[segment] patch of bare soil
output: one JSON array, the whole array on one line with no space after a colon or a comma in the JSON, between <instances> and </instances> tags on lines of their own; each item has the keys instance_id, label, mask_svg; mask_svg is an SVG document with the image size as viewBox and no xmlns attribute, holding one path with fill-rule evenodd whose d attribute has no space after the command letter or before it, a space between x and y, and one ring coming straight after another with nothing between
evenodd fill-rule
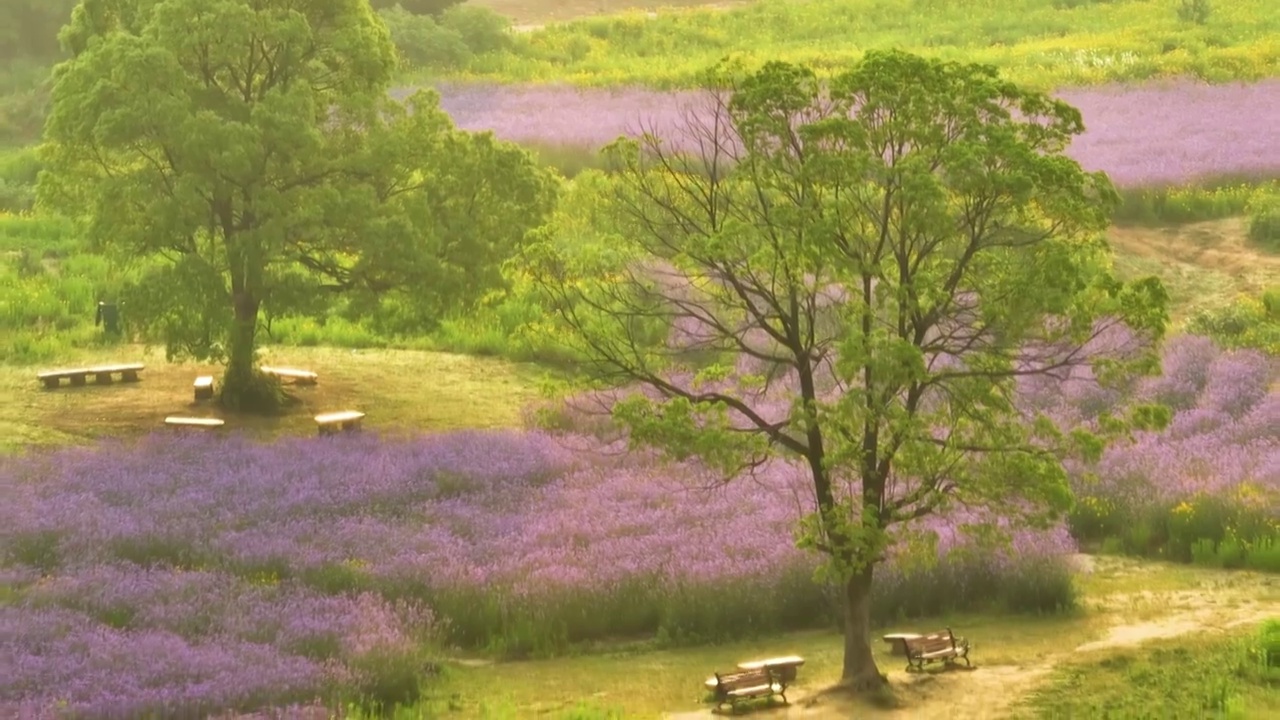
<instances>
[{"instance_id":1,"label":"patch of bare soil","mask_svg":"<svg viewBox=\"0 0 1280 720\"><path fill-rule=\"evenodd\" d=\"M1259 587L1243 585L1215 590L1154 593L1145 592L1109 599L1102 607L1109 605L1119 612L1124 605L1136 608L1149 608L1141 614L1152 614L1151 606L1165 608L1157 617L1112 625L1103 638L1083 644L1075 648L1074 653L1083 653L1097 650L1136 646L1150 640L1171 638L1186 634L1209 631L1227 631L1240 626L1260 623L1270 618L1280 616L1280 600L1264 597Z\"/></svg>"},{"instance_id":2,"label":"patch of bare soil","mask_svg":"<svg viewBox=\"0 0 1280 720\"><path fill-rule=\"evenodd\" d=\"M1117 226L1108 230L1108 237L1117 250L1176 268L1180 266L1216 271L1237 280L1248 290L1259 290L1280 276L1280 257L1262 251L1248 242L1245 218L1224 219L1164 227Z\"/></svg>"},{"instance_id":3,"label":"patch of bare soil","mask_svg":"<svg viewBox=\"0 0 1280 720\"><path fill-rule=\"evenodd\" d=\"M855 717L882 720L899 720L958 717L991 718L1006 715L1018 701L1030 694L1051 669L1047 664L1032 666L991 666L937 673L916 674L890 673L894 694L894 707L882 707L839 693L820 690L807 692L788 691L789 705L758 709L749 713L751 718L808 718L812 720L844 720ZM722 714L707 710L667 715L670 720L700 720L729 716L727 710Z\"/></svg>"}]
</instances>

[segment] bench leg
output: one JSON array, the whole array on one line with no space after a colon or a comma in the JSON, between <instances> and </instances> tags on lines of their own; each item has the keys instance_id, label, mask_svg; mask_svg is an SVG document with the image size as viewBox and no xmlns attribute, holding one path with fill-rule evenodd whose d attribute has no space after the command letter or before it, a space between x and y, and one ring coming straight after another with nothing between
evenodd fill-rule
<instances>
[{"instance_id":1,"label":"bench leg","mask_svg":"<svg viewBox=\"0 0 1280 720\"><path fill-rule=\"evenodd\" d=\"M60 385L60 378L56 377L50 377L48 378L44 378L42 381L46 389L57 389Z\"/></svg>"},{"instance_id":2,"label":"bench leg","mask_svg":"<svg viewBox=\"0 0 1280 720\"><path fill-rule=\"evenodd\" d=\"M107 373L97 373L95 376L95 384L104 385L108 385L112 383L113 379L111 373Z\"/></svg>"},{"instance_id":3,"label":"bench leg","mask_svg":"<svg viewBox=\"0 0 1280 720\"><path fill-rule=\"evenodd\" d=\"M122 382L135 382L139 381L139 377L137 371L131 370L127 370L122 372Z\"/></svg>"},{"instance_id":4,"label":"bench leg","mask_svg":"<svg viewBox=\"0 0 1280 720\"><path fill-rule=\"evenodd\" d=\"M71 386L82 386L86 385L87 379L85 375L74 375L69 377Z\"/></svg>"}]
</instances>

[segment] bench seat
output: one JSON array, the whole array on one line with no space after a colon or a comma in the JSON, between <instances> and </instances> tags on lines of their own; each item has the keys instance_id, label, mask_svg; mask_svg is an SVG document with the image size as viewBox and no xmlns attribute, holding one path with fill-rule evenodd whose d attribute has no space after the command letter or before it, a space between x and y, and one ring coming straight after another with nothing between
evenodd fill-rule
<instances>
[{"instance_id":1,"label":"bench seat","mask_svg":"<svg viewBox=\"0 0 1280 720\"><path fill-rule=\"evenodd\" d=\"M796 662L803 663L799 658L786 658L787 665L774 667L762 660L744 664L752 667L731 673L717 673L706 682L706 686L713 695L718 709L727 703L736 709L737 703L744 700L780 695L784 703L787 702L785 693L790 679L794 679Z\"/></svg>"},{"instance_id":2,"label":"bench seat","mask_svg":"<svg viewBox=\"0 0 1280 720\"><path fill-rule=\"evenodd\" d=\"M740 698L766 694L773 694L779 686L773 685L759 685L755 686L735 689L728 692L729 697L736 697Z\"/></svg>"},{"instance_id":3,"label":"bench seat","mask_svg":"<svg viewBox=\"0 0 1280 720\"><path fill-rule=\"evenodd\" d=\"M225 421L218 418L205 418L174 416L165 417L165 421L166 426L178 428L182 428L186 427L211 429L221 427L225 425Z\"/></svg>"},{"instance_id":4,"label":"bench seat","mask_svg":"<svg viewBox=\"0 0 1280 720\"><path fill-rule=\"evenodd\" d=\"M88 376L94 376L96 384L110 384L113 380L112 375L119 374L123 382L135 382L139 380L138 373L144 369L144 364L120 364L45 371L37 373L37 377L46 387L51 389L59 387L61 379L66 378L72 386L81 386L86 385Z\"/></svg>"},{"instance_id":5,"label":"bench seat","mask_svg":"<svg viewBox=\"0 0 1280 720\"><path fill-rule=\"evenodd\" d=\"M324 435L336 430L353 431L359 428L366 414L359 411L340 411L316 415L314 419L318 427L319 434Z\"/></svg>"},{"instance_id":6,"label":"bench seat","mask_svg":"<svg viewBox=\"0 0 1280 720\"><path fill-rule=\"evenodd\" d=\"M314 385L318 383L318 374L312 371L290 368L262 366L258 369L262 374L282 379L292 379L296 384L305 385Z\"/></svg>"},{"instance_id":7,"label":"bench seat","mask_svg":"<svg viewBox=\"0 0 1280 720\"><path fill-rule=\"evenodd\" d=\"M967 640L955 637L950 628L946 630L918 637L907 637L902 639L908 663L907 672L923 671L925 664L942 660L948 666L952 666L957 659L963 659L966 665L972 667L968 657L969 645Z\"/></svg>"}]
</instances>

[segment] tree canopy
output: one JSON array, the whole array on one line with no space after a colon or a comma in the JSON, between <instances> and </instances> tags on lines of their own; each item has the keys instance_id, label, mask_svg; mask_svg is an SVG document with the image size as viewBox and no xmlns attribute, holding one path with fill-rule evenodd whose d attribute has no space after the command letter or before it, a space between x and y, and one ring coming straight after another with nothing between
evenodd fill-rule
<instances>
[{"instance_id":1,"label":"tree canopy","mask_svg":"<svg viewBox=\"0 0 1280 720\"><path fill-rule=\"evenodd\" d=\"M257 329L263 313L322 313L333 293L351 293L358 308L398 295L425 323L446 309L464 307L500 282L498 269L554 204L556 181L516 146L455 129L433 92L418 92L403 107L386 95L397 60L385 27L364 0L83 0L63 36L74 57L57 67L43 153L48 165L39 187L40 202L83 220L90 240L128 257L148 259L146 275L127 298L129 317L160 333L173 353L228 359L222 401L234 407L271 407L279 394L252 370Z\"/></svg>"},{"instance_id":2,"label":"tree canopy","mask_svg":"<svg viewBox=\"0 0 1280 720\"><path fill-rule=\"evenodd\" d=\"M1077 109L1004 80L991 67L930 60L898 52L875 52L823 82L808 68L773 62L752 73L724 64L709 75L705 107L692 108L681 127L615 142L605 240L590 243L549 232L525 254L551 315L549 329L581 355L599 380L636 389L611 407L636 444L659 448L675 459L698 458L732 479L776 458L793 463L808 478L812 495L800 542L825 554L827 574L845 588L845 682L860 689L884 682L870 651L869 602L876 564L899 545L929 539L913 530L923 518L964 508L985 509L1014 525L1050 523L1072 504L1062 460L1075 444L1017 404L1016 387L1025 377L1062 377L1091 367L1103 383L1148 367L1167 320L1164 289L1155 278L1125 284L1113 276L1103 232L1119 198L1104 174L1087 172L1062 152L1084 125ZM1000 523L972 521L974 532L994 533Z\"/></svg>"}]
</instances>

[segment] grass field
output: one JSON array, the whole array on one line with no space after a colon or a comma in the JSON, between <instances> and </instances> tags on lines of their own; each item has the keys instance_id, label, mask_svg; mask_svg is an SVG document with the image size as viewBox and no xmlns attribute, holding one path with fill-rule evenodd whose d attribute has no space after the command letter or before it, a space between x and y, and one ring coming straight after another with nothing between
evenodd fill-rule
<instances>
[{"instance_id":1,"label":"grass field","mask_svg":"<svg viewBox=\"0 0 1280 720\"><path fill-rule=\"evenodd\" d=\"M1119 226L1110 229L1108 236L1116 252L1116 265L1122 272L1136 276L1151 274L1160 277L1173 300L1173 320L1177 322L1184 319L1198 307L1219 306L1240 294L1255 295L1280 283L1280 256L1262 250L1249 243L1245 221L1241 218L1227 219L1157 227Z\"/></svg>"},{"instance_id":2,"label":"grass field","mask_svg":"<svg viewBox=\"0 0 1280 720\"><path fill-rule=\"evenodd\" d=\"M879 696L856 700L824 690L839 678L843 641L835 630L762 634L720 645L654 631L568 643L532 661L495 643L448 647L434 636L415 648L439 663L439 674L425 673L423 697L384 716L393 720L496 718L708 718L702 680L747 659L795 653L806 658L788 708L764 708L750 717L863 718L1280 718L1280 627L1274 628L1275 668L1260 654L1264 622L1280 623L1280 575L1079 553L1071 556L1079 601L1070 610L1036 615L994 612L935 615L890 624L882 632L951 629L973 641L974 670L909 676L884 645L873 648L892 689ZM1206 17L1179 16L1180 0L835 0L740 2L622 0L471 0L511 18L521 32L510 51L477 56L462 79L612 85L688 86L699 70L722 56L805 61L827 70L871 48L893 45L935 56L982 60L1005 68L1013 78L1048 88L1184 74L1213 81L1280 75L1280 11L1271 0L1218 0ZM314 414L341 409L365 410L368 430L391 437L464 429L519 427L530 405L564 382L548 368L490 357L369 346L389 342L357 323L284 319L262 362L318 371L318 386L290 388L295 401L279 418L234 416L192 399L192 378L222 371L209 363L170 363L153 347L102 344L86 310L102 291L120 283L104 257L83 253L65 222L0 215L0 418L0 462L44 461L42 451L150 435L172 414L225 417L228 429L260 442L315 435ZM418 468L417 482L464 511L415 519L417 496L386 494L398 468L379 442L344 444L276 444L225 463L245 474L222 484L229 500L214 513L272 553L288 529L314 522L324 537L299 534L301 550L331 549L359 529L377 559L429 558L432 543L480 576L502 563L474 559L490 551L531 574L513 593L491 577L464 599L504 632L529 621L508 598L535 591L568 546L600 575L635 548L673 548L683 556L741 529L711 503L687 506L680 525L669 524L671 499L635 455L552 489L482 478L481 465L500 474L528 459L510 445L478 445L457 454L476 475ZM1247 237L1252 188L1143 190L1134 185L1109 236L1121 274L1160 276L1173 298L1174 320L1280 284L1280 256ZM180 513L215 483L191 481L224 457L186 472L168 436L145 443L156 455L94 452L79 475L68 473L66 527L55 525L58 507L27 502L39 483L0 485L15 522L94 537L90 528L154 534L155 545L174 540L161 532L179 527L179 540L197 545L201 524ZM16 617L25 594L94 576L93 558L32 576L25 560L8 564L10 534L0 529L1 628ZM457 347L515 357L506 319L522 315L518 297L510 306L417 339L413 347ZM670 582L708 585L704 594L689 593L682 609L704 618L751 618L751 597L777 592L768 577L729 588L705 568L697 578ZM146 362L141 383L43 390L37 370L117 361ZM1195 165L1174 141L1141 154L1131 146L1152 133L1142 112L1129 112L1132 131L1123 142L1134 167ZM283 586L305 575L301 565L261 577L219 566L176 565L151 571L179 576L208 571L256 588ZM347 600L375 576L355 545L325 592ZM1165 444L1187 466L1218 458L1210 478L1227 479L1232 449L1195 452L1218 440L1206 429L1206 443ZM580 595L593 602L546 606L545 620L600 628L598 595ZM1224 150L1196 135L1206 157L1270 157L1265 137L1233 129L1243 140ZM128 596L162 616L169 605L121 582L104 594ZM1214 393L1197 388L1186 430L1214 412ZM424 562L412 567L423 588L456 569ZM123 622L101 635L158 632L161 622ZM612 562L596 562L578 544L590 529ZM319 475L354 465L358 481L324 485ZM543 524L500 514L484 503L517 505ZM1199 113L1195 127L1221 131L1229 117ZM395 497L384 517L340 504L377 503ZM540 123L525 107L508 112L526 130ZM646 600L623 589L618 607L631 611ZM384 720L366 707L350 707L350 720ZM1170 470L1178 463L1138 458L1132 466ZM1196 514L1216 490L1178 505ZM148 486L143 467L176 480ZM452 527L493 510L490 524ZM165 664L158 653L137 664L146 671ZM1263 436L1248 449L1262 459L1270 442ZM1179 470L1164 480L1171 486L1196 474ZM22 475L52 485L54 471ZM576 132L569 124L547 121L555 133ZM693 516L711 517L705 539ZM268 469L275 448L289 463ZM270 609L245 602L245 617ZM1162 111L1170 128L1190 124ZM595 122L593 113L577 112L582 127ZM197 602L183 620L205 617ZM480 112L500 114L500 97ZM746 516L740 497L728 515ZM51 452L51 467L73 459ZM1244 365L1232 356L1213 368ZM261 720L261 715L232 715L228 720ZM287 720L320 720L306 711Z\"/></svg>"},{"instance_id":3,"label":"grass field","mask_svg":"<svg viewBox=\"0 0 1280 720\"><path fill-rule=\"evenodd\" d=\"M1004 68L1013 78L1046 88L1189 75L1217 82L1273 76L1280 61L1280 12L1270 0L1240 0L1214 4L1206 16L1179 14L1180 0L1128 0L1121 2L1067 2L1063 0L1014 0L958 2L947 0L764 0L739 7L658 12L655 18L639 12L558 23L531 32L511 50L477 56L464 76L504 81L531 81L606 86L637 84L666 88L691 86L704 67L728 55L751 62L775 59L812 63L821 68L833 68L871 49L895 47L940 57L982 61ZM513 13L525 25L538 19L559 21L569 13L554 3L526 2L494 9ZM581 11L596 12L585 2Z\"/></svg>"},{"instance_id":4,"label":"grass field","mask_svg":"<svg viewBox=\"0 0 1280 720\"><path fill-rule=\"evenodd\" d=\"M389 433L515 426L520 423L520 409L539 396L538 383L547 373L537 368L489 358L404 350L353 351L330 348L267 348L264 363L310 369L320 374L319 385L293 389L298 402L282 418L236 417L230 424L260 438L315 434L314 414L352 408L368 412L367 427ZM114 348L78 351L60 359L60 366L68 367L94 363L139 361L147 363L141 382L104 388L91 386L44 391L36 380L34 367L0 365L0 397L7 399L0 408L0 452L12 452L26 446L81 444L108 437L138 437L162 427L164 417L173 414L219 417L221 412L216 404L195 404L191 384L198 374L220 375L220 368L192 363L167 364L161 351L126 345Z\"/></svg>"},{"instance_id":5,"label":"grass field","mask_svg":"<svg viewBox=\"0 0 1280 720\"><path fill-rule=\"evenodd\" d=\"M877 660L890 676L894 689L887 706L822 695L818 690L838 679L841 647L838 634L817 632L793 633L760 641L684 650L648 651L641 645L540 662L490 663L480 657L453 661L432 703L404 717L570 717L581 704L629 718L713 717L698 709L702 699L700 681L711 673L755 657L797 654L807 659L793 700L796 710L752 713L757 717L794 716L798 711L811 718L881 718L996 717L1009 712L1021 717L1080 717L1081 684L1097 689L1107 701L1128 697L1135 688L1114 670L1128 656L1136 664L1156 664L1162 656L1146 656L1147 641L1161 641L1156 647L1184 648L1211 661L1223 653L1222 638L1245 637L1267 618L1280 617L1280 580L1272 576L1196 569L1106 557L1082 557L1084 604L1077 614L1036 619L1001 616L961 616L932 618L885 630L916 631L948 626L973 640L976 671L912 676L903 671L903 661L877 646ZM1190 678L1166 667L1159 676L1160 684L1131 697L1150 703L1146 715L1116 715L1112 717L1171 717L1189 709L1172 704L1220 678ZM1276 694L1263 685L1240 684L1237 690L1252 718L1279 707Z\"/></svg>"},{"instance_id":6,"label":"grass field","mask_svg":"<svg viewBox=\"0 0 1280 720\"><path fill-rule=\"evenodd\" d=\"M538 27L550 23L565 22L600 15L616 15L632 11L670 12L674 9L701 8L716 10L747 5L751 0L730 0L726 1L710 0L469 0L468 5L487 8L512 20L517 26Z\"/></svg>"}]
</instances>

